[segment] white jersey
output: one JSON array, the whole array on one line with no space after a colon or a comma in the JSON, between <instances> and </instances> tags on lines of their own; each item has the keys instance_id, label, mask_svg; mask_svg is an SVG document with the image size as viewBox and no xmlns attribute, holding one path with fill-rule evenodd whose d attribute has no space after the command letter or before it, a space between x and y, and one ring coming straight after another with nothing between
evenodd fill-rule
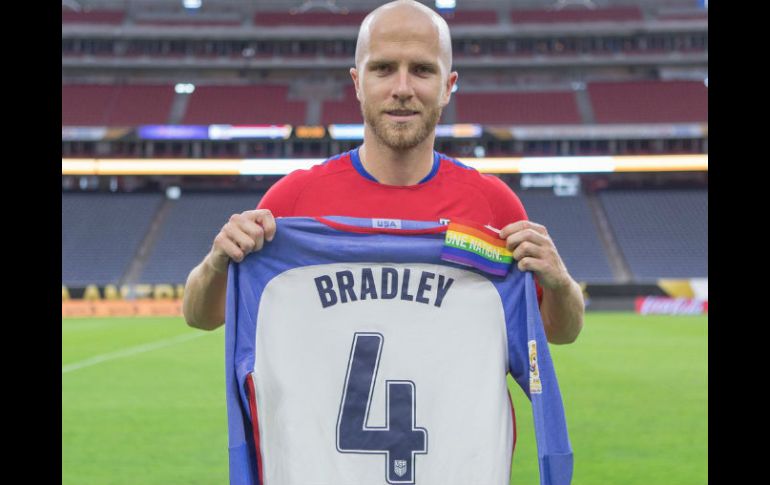
<instances>
[{"instance_id":1,"label":"white jersey","mask_svg":"<svg viewBox=\"0 0 770 485\"><path fill-rule=\"evenodd\" d=\"M492 277L474 269L440 260L445 228L436 224L399 221L400 229L361 231L360 224L374 225L371 220L335 218L331 226L317 219L279 218L275 239L241 263L230 267L226 326L228 398L231 461L230 484L291 485L380 485L387 484L450 485L508 485L515 434L513 413L505 378L509 371L533 401L543 484L569 484L572 471L572 458L560 396L540 319L531 276L513 269L506 277Z\"/></svg>"}]
</instances>

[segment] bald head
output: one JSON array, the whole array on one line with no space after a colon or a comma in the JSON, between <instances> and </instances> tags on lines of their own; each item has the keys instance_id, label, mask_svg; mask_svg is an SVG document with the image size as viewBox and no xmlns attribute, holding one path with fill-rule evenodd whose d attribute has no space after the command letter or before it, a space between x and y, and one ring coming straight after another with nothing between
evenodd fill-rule
<instances>
[{"instance_id":1,"label":"bald head","mask_svg":"<svg viewBox=\"0 0 770 485\"><path fill-rule=\"evenodd\" d=\"M367 15L363 21L360 28L357 41L355 59L356 68L360 69L368 54L372 42L381 39L403 38L410 33L431 39L435 44L444 73L448 74L451 70L452 61L451 40L449 28L445 20L433 10L413 0L396 0L379 7Z\"/></svg>"}]
</instances>

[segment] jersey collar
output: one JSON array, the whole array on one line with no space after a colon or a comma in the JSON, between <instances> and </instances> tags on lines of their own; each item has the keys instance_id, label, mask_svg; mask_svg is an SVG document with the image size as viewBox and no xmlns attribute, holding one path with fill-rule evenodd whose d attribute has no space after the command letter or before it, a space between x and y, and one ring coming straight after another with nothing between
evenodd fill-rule
<instances>
[{"instance_id":1,"label":"jersey collar","mask_svg":"<svg viewBox=\"0 0 770 485\"><path fill-rule=\"evenodd\" d=\"M381 183L365 169L360 159L358 151L359 151L360 146L351 151L351 161L353 166L358 172L362 176L367 179L377 183ZM432 169L424 178L420 180L417 184L422 184L432 179L438 171L440 164L440 158L438 152L434 151L433 150L434 158Z\"/></svg>"}]
</instances>

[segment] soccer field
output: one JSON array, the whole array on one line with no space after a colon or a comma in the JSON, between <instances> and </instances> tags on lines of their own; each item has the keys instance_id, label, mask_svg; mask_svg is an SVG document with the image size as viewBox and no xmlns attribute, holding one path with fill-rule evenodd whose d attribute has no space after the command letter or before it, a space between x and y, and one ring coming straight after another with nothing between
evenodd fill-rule
<instances>
[{"instance_id":1,"label":"soccer field","mask_svg":"<svg viewBox=\"0 0 770 485\"><path fill-rule=\"evenodd\" d=\"M224 331L205 332L189 329L180 318L63 319L62 321L62 485L211 485L228 483L227 434L224 380ZM708 417L707 317L640 316L626 313L587 313L584 330L576 343L565 346L550 346L564 402L575 459L574 485L703 485L707 483ZM508 378L516 412L518 435L510 484L533 485L539 484L531 408L521 389Z\"/></svg>"}]
</instances>

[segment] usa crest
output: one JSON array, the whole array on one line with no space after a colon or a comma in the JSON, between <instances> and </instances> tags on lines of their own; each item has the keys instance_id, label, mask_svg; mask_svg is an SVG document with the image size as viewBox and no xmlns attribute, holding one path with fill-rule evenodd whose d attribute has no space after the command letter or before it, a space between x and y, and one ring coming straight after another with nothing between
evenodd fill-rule
<instances>
[{"instance_id":1,"label":"usa crest","mask_svg":"<svg viewBox=\"0 0 770 485\"><path fill-rule=\"evenodd\" d=\"M407 461L405 460L394 460L393 465L394 469L394 473L399 477L403 477L406 474L407 470Z\"/></svg>"},{"instance_id":2,"label":"usa crest","mask_svg":"<svg viewBox=\"0 0 770 485\"><path fill-rule=\"evenodd\" d=\"M532 340L528 341L529 355L529 372L530 394L537 394L542 393L542 384L539 375L539 370L537 360L536 340Z\"/></svg>"}]
</instances>

